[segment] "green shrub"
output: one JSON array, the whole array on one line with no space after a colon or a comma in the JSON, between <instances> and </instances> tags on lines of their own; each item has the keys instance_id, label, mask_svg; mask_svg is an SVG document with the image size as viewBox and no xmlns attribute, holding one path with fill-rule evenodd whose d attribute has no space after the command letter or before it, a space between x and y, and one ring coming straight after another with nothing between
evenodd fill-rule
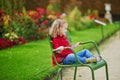
<instances>
[{"instance_id":1,"label":"green shrub","mask_svg":"<svg viewBox=\"0 0 120 80\"><path fill-rule=\"evenodd\" d=\"M69 26L69 30L73 31L76 30L81 30L94 27L96 26L94 21L89 18L89 16L81 16L81 13L79 9L77 8L79 7L76 7L70 12L69 13L66 19L67 19Z\"/></svg>"}]
</instances>

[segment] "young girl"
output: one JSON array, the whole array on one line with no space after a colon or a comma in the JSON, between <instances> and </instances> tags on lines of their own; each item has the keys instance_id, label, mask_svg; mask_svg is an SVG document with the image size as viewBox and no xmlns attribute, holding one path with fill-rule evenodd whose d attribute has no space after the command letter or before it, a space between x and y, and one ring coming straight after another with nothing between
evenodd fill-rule
<instances>
[{"instance_id":1,"label":"young girl","mask_svg":"<svg viewBox=\"0 0 120 80\"><path fill-rule=\"evenodd\" d=\"M72 49L74 49L80 45L80 42L78 42L74 45L72 47L66 37L66 34L68 26L67 22L65 20L57 19L53 22L53 23L49 31L50 38L51 36L53 50L55 53L56 60L57 60L59 64L63 63L64 64L72 64L77 63L76 59L73 53ZM80 51L76 54L79 60L83 63L87 63L100 61L102 58L99 56L94 57L92 53L88 50L85 49L85 50ZM56 64L52 55L52 61L54 67Z\"/></svg>"}]
</instances>

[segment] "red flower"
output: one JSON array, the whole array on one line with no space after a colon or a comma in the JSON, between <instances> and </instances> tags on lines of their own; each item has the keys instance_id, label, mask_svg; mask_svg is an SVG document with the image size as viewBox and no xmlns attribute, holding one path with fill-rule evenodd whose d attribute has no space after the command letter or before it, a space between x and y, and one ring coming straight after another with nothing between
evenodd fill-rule
<instances>
[{"instance_id":1,"label":"red flower","mask_svg":"<svg viewBox=\"0 0 120 80\"><path fill-rule=\"evenodd\" d=\"M91 19L94 19L95 17L95 15L93 14L91 15L89 15L90 20Z\"/></svg>"},{"instance_id":2,"label":"red flower","mask_svg":"<svg viewBox=\"0 0 120 80\"><path fill-rule=\"evenodd\" d=\"M6 48L5 44L4 43L4 39L2 38L0 38L0 49L2 49Z\"/></svg>"},{"instance_id":3,"label":"red flower","mask_svg":"<svg viewBox=\"0 0 120 80\"><path fill-rule=\"evenodd\" d=\"M20 15L23 15L23 13L24 12L20 11L19 10L18 15L22 16Z\"/></svg>"},{"instance_id":4,"label":"red flower","mask_svg":"<svg viewBox=\"0 0 120 80\"><path fill-rule=\"evenodd\" d=\"M35 20L39 18L37 17L41 18L41 16L39 16L38 12L35 12L33 16L33 20L34 18Z\"/></svg>"},{"instance_id":5,"label":"red flower","mask_svg":"<svg viewBox=\"0 0 120 80\"><path fill-rule=\"evenodd\" d=\"M27 42L25 38L21 37L19 39L18 37L19 43L20 44L25 44Z\"/></svg>"},{"instance_id":6,"label":"red flower","mask_svg":"<svg viewBox=\"0 0 120 80\"><path fill-rule=\"evenodd\" d=\"M39 12L38 13L43 15L44 13L45 15L45 9L41 8L37 8L35 9Z\"/></svg>"},{"instance_id":7,"label":"red flower","mask_svg":"<svg viewBox=\"0 0 120 80\"><path fill-rule=\"evenodd\" d=\"M59 13L58 13L55 15L59 18L61 14Z\"/></svg>"},{"instance_id":8,"label":"red flower","mask_svg":"<svg viewBox=\"0 0 120 80\"><path fill-rule=\"evenodd\" d=\"M0 23L3 24L4 23L4 19L2 18L0 18Z\"/></svg>"},{"instance_id":9,"label":"red flower","mask_svg":"<svg viewBox=\"0 0 120 80\"><path fill-rule=\"evenodd\" d=\"M32 40L35 40L35 37L34 36L30 36L31 41Z\"/></svg>"},{"instance_id":10,"label":"red flower","mask_svg":"<svg viewBox=\"0 0 120 80\"><path fill-rule=\"evenodd\" d=\"M4 10L0 10L0 23L2 23L3 25L4 21L4 20L2 16L4 15Z\"/></svg>"},{"instance_id":11,"label":"red flower","mask_svg":"<svg viewBox=\"0 0 120 80\"><path fill-rule=\"evenodd\" d=\"M10 47L14 46L13 45L13 43L9 40L2 38L0 38L0 49L4 49Z\"/></svg>"},{"instance_id":12,"label":"red flower","mask_svg":"<svg viewBox=\"0 0 120 80\"><path fill-rule=\"evenodd\" d=\"M8 47L12 47L13 46L13 42L9 41L11 40L6 40L7 45Z\"/></svg>"},{"instance_id":13,"label":"red flower","mask_svg":"<svg viewBox=\"0 0 120 80\"><path fill-rule=\"evenodd\" d=\"M46 20L42 22L42 25L46 25L50 22L47 20Z\"/></svg>"},{"instance_id":14,"label":"red flower","mask_svg":"<svg viewBox=\"0 0 120 80\"><path fill-rule=\"evenodd\" d=\"M18 38L14 40L13 41L13 42L15 45L24 44L27 42L25 38L21 37Z\"/></svg>"},{"instance_id":15,"label":"red flower","mask_svg":"<svg viewBox=\"0 0 120 80\"><path fill-rule=\"evenodd\" d=\"M4 10L0 10L0 17L4 15Z\"/></svg>"}]
</instances>

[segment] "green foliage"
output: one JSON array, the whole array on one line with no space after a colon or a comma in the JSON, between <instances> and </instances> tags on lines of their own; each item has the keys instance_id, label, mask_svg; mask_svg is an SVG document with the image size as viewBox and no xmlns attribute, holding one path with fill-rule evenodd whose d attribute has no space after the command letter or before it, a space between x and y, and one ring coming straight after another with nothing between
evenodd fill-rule
<instances>
[{"instance_id":1,"label":"green foliage","mask_svg":"<svg viewBox=\"0 0 120 80\"><path fill-rule=\"evenodd\" d=\"M53 7L52 4L50 4L47 6L47 10L52 11L53 11Z\"/></svg>"},{"instance_id":2,"label":"green foliage","mask_svg":"<svg viewBox=\"0 0 120 80\"><path fill-rule=\"evenodd\" d=\"M84 16L87 16L93 14L99 14L98 10L94 10L88 9Z\"/></svg>"},{"instance_id":3,"label":"green foliage","mask_svg":"<svg viewBox=\"0 0 120 80\"><path fill-rule=\"evenodd\" d=\"M5 0L5 8L4 6L5 11L8 15L12 15L12 3L11 5L10 0Z\"/></svg>"},{"instance_id":4,"label":"green foliage","mask_svg":"<svg viewBox=\"0 0 120 80\"><path fill-rule=\"evenodd\" d=\"M81 16L81 12L79 10L77 6L75 6L73 10L70 12L69 12L68 16L68 20L77 21L75 20L80 20Z\"/></svg>"},{"instance_id":5,"label":"green foliage","mask_svg":"<svg viewBox=\"0 0 120 80\"><path fill-rule=\"evenodd\" d=\"M67 19L67 20L69 24L69 29L72 31L77 30L81 30L91 28L96 26L94 21L89 18L89 16L81 16L81 13L79 9L77 8L79 7L76 7L68 14ZM92 13L91 10L88 10L88 11L87 15ZM93 12L96 13L98 12Z\"/></svg>"},{"instance_id":6,"label":"green foliage","mask_svg":"<svg viewBox=\"0 0 120 80\"><path fill-rule=\"evenodd\" d=\"M47 10L51 11L60 12L60 0L56 0L58 1L51 3L47 6Z\"/></svg>"},{"instance_id":7,"label":"green foliage","mask_svg":"<svg viewBox=\"0 0 120 80\"><path fill-rule=\"evenodd\" d=\"M84 19L86 20L81 20L82 25L82 29L86 29L96 27L96 23L94 21L89 19Z\"/></svg>"},{"instance_id":8,"label":"green foliage","mask_svg":"<svg viewBox=\"0 0 120 80\"><path fill-rule=\"evenodd\" d=\"M3 37L5 30L3 27L3 24L0 23L0 38Z\"/></svg>"},{"instance_id":9,"label":"green foliage","mask_svg":"<svg viewBox=\"0 0 120 80\"><path fill-rule=\"evenodd\" d=\"M22 33L23 37L24 37L28 40L30 40L30 36L31 36L38 37L36 36L37 34L36 30L37 28L37 27L31 18L27 18L26 20L25 18L24 24L23 22L25 29L24 27L23 34Z\"/></svg>"},{"instance_id":10,"label":"green foliage","mask_svg":"<svg viewBox=\"0 0 120 80\"><path fill-rule=\"evenodd\" d=\"M6 14L11 15L13 15L15 11L16 12L22 10L23 5L24 7L25 0L0 0L0 9L1 9L5 10Z\"/></svg>"},{"instance_id":11,"label":"green foliage","mask_svg":"<svg viewBox=\"0 0 120 80\"><path fill-rule=\"evenodd\" d=\"M74 30L72 31L76 30L80 30L81 28L80 17L81 19L81 13L76 5L72 11L68 13L67 19L69 26L69 28L71 31Z\"/></svg>"},{"instance_id":12,"label":"green foliage","mask_svg":"<svg viewBox=\"0 0 120 80\"><path fill-rule=\"evenodd\" d=\"M69 30L73 31L78 30L84 30L90 28L96 27L96 25L94 21L88 18L88 15L87 18L82 17L81 20L77 20L73 21L67 20L69 25Z\"/></svg>"},{"instance_id":13,"label":"green foliage","mask_svg":"<svg viewBox=\"0 0 120 80\"><path fill-rule=\"evenodd\" d=\"M3 0L0 0L0 9L3 9Z\"/></svg>"},{"instance_id":14,"label":"green foliage","mask_svg":"<svg viewBox=\"0 0 120 80\"><path fill-rule=\"evenodd\" d=\"M81 30L82 28L81 29L82 25L80 22L81 21L72 21L68 20L69 28L70 31Z\"/></svg>"},{"instance_id":15,"label":"green foliage","mask_svg":"<svg viewBox=\"0 0 120 80\"><path fill-rule=\"evenodd\" d=\"M34 21L29 17L24 17L26 18L22 17L16 17L16 19L12 21L10 27L13 28L14 32L19 36L23 37L28 40L31 40L31 38L29 37L33 36L37 38L39 38L39 36L36 31L37 27L37 25L35 25ZM23 21L21 23L18 21Z\"/></svg>"},{"instance_id":16,"label":"green foliage","mask_svg":"<svg viewBox=\"0 0 120 80\"><path fill-rule=\"evenodd\" d=\"M88 9L86 13L86 15L91 15L92 14L92 10L90 9Z\"/></svg>"}]
</instances>

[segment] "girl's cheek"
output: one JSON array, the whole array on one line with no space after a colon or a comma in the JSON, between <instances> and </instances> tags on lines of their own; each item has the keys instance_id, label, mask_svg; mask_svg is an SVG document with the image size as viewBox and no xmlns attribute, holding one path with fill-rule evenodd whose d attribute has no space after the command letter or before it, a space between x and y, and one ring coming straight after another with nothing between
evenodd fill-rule
<instances>
[{"instance_id":1,"label":"girl's cheek","mask_svg":"<svg viewBox=\"0 0 120 80\"><path fill-rule=\"evenodd\" d=\"M64 30L65 34L67 31L68 30Z\"/></svg>"},{"instance_id":2,"label":"girl's cheek","mask_svg":"<svg viewBox=\"0 0 120 80\"><path fill-rule=\"evenodd\" d=\"M66 34L67 30L63 29L64 36Z\"/></svg>"}]
</instances>

